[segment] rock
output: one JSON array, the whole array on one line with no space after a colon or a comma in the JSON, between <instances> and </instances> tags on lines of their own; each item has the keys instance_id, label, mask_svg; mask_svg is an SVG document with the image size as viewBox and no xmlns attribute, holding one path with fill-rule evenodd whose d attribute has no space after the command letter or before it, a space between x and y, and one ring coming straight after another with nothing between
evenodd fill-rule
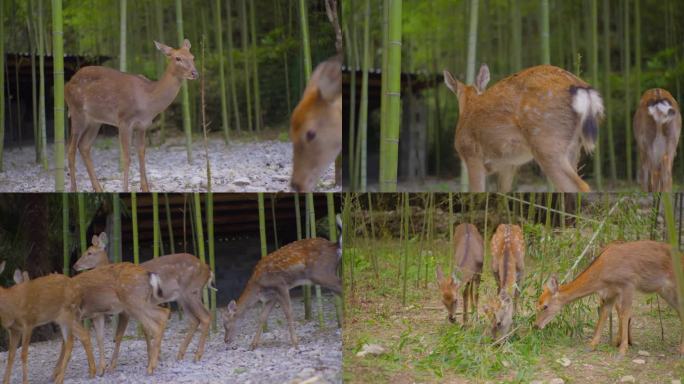
<instances>
[{"instance_id":1,"label":"rock","mask_svg":"<svg viewBox=\"0 0 684 384\"><path fill-rule=\"evenodd\" d=\"M563 384L566 382L561 378L554 378L549 381L549 384Z\"/></svg>"},{"instance_id":2,"label":"rock","mask_svg":"<svg viewBox=\"0 0 684 384\"><path fill-rule=\"evenodd\" d=\"M636 364L641 365L642 365L646 363L647 362L643 359L635 359L631 361Z\"/></svg>"},{"instance_id":3,"label":"rock","mask_svg":"<svg viewBox=\"0 0 684 384\"><path fill-rule=\"evenodd\" d=\"M509 368L511 366L510 362L509 362L505 360L503 360L502 363L503 366L507 368Z\"/></svg>"},{"instance_id":4,"label":"rock","mask_svg":"<svg viewBox=\"0 0 684 384\"><path fill-rule=\"evenodd\" d=\"M362 347L361 351L357 352L356 356L359 357L363 357L369 354L374 355L380 355L384 353L385 353L385 349L381 346L377 344L364 344Z\"/></svg>"},{"instance_id":5,"label":"rock","mask_svg":"<svg viewBox=\"0 0 684 384\"><path fill-rule=\"evenodd\" d=\"M543 381L539 380L535 380L533 381L532 381L528 384L543 384Z\"/></svg>"},{"instance_id":6,"label":"rock","mask_svg":"<svg viewBox=\"0 0 684 384\"><path fill-rule=\"evenodd\" d=\"M625 383L632 383L636 382L635 378L634 377L630 375L625 375L627 376L623 376L620 380L620 382Z\"/></svg>"},{"instance_id":7,"label":"rock","mask_svg":"<svg viewBox=\"0 0 684 384\"><path fill-rule=\"evenodd\" d=\"M240 177L232 181L234 185L243 186L249 185L251 182L251 180L249 178L245 177Z\"/></svg>"},{"instance_id":8,"label":"rock","mask_svg":"<svg viewBox=\"0 0 684 384\"><path fill-rule=\"evenodd\" d=\"M571 360L564 356L565 357L560 358L555 361L564 367L567 367L571 365Z\"/></svg>"},{"instance_id":9,"label":"rock","mask_svg":"<svg viewBox=\"0 0 684 384\"><path fill-rule=\"evenodd\" d=\"M642 350L639 350L638 353L638 355L643 356L650 356L650 353L646 351Z\"/></svg>"},{"instance_id":10,"label":"rock","mask_svg":"<svg viewBox=\"0 0 684 384\"><path fill-rule=\"evenodd\" d=\"M671 382L671 384L682 384L680 379L672 379Z\"/></svg>"}]
</instances>

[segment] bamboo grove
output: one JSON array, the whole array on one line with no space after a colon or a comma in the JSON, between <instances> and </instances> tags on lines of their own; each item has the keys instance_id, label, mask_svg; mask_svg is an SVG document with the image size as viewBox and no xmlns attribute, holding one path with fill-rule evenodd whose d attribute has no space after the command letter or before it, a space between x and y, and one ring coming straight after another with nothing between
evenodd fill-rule
<instances>
[{"instance_id":1,"label":"bamboo grove","mask_svg":"<svg viewBox=\"0 0 684 384\"><path fill-rule=\"evenodd\" d=\"M581 159L582 173L589 177L598 190L609 188L623 188L636 177L638 162L633 133L632 119L643 90L656 87L668 89L677 100L681 100L684 69L680 60L682 55L681 22L684 10L676 0L655 1L639 0L552 0L530 1L490 0L436 0L432 1L394 0L350 0L343 5L343 22L346 44L346 66L362 75L350 77L350 84L344 89L349 107L345 112L349 128L345 135L345 141L350 190L365 191L369 184L381 191L395 191L399 132L407 129L401 117L399 100L410 96L406 91L412 84L399 85L400 77L416 76L412 81L426 84L421 95L427 109L426 149L427 174L442 179L460 177L461 190L467 186L466 172L453 148L454 130L458 114L458 103L441 81L442 69L449 69L468 84L472 83L479 64L486 63L491 69L493 83L522 69L541 64L551 64L575 73L601 92L605 104L606 116L599 129L598 144L592 158ZM380 73L382 78L379 115L369 114L369 73ZM684 181L684 156L675 158L675 184ZM368 161L376 152L379 157L378 180L367 175L375 173Z\"/></svg>"},{"instance_id":2,"label":"bamboo grove","mask_svg":"<svg viewBox=\"0 0 684 384\"><path fill-rule=\"evenodd\" d=\"M17 101L5 110L6 99L0 105L0 171L2 167L2 146L8 136L19 142L22 138L21 115L32 115L35 161L45 169L54 168L56 191L64 188L64 140L68 135L68 122L64 104L64 55L88 58L125 72L141 74L150 79L158 79L164 73L165 59L154 47L155 40L175 46L186 38L205 50L206 56L202 58L204 89L194 82L183 84L179 103L163 113L155 123L159 131L154 140L158 146L177 132L183 131L188 163L193 157L191 144L204 129L221 133L227 144L232 134L251 137L274 131L276 136L286 137L290 114L302 93L312 69L312 63L317 63L333 54L334 46L324 3L301 0L226 0L198 1L164 0L144 1L92 0L84 1L12 0L3 2L0 11L0 47L3 53L0 63L4 69L0 84L7 92L20 86L18 75L11 79L7 75L7 57L20 64L30 62L31 74L30 96L3 92L1 97ZM17 97L31 97L30 103L20 103ZM54 142L54 160L50 160L49 148ZM200 92L206 92L205 104L200 101ZM54 84L53 89L46 89L46 83ZM22 105L28 105L30 109L22 111ZM55 75L51 82L46 77ZM46 61L53 64L46 68Z\"/></svg>"}]
</instances>

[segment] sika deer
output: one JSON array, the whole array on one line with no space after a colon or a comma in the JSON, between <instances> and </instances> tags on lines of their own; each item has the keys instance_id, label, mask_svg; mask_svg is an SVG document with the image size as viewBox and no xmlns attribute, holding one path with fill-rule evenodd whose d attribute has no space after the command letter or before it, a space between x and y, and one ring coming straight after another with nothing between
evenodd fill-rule
<instances>
[{"instance_id":1,"label":"sika deer","mask_svg":"<svg viewBox=\"0 0 684 384\"><path fill-rule=\"evenodd\" d=\"M289 244L262 258L257 264L243 292L237 302L233 300L228 304L226 311L222 313L225 335L224 340L227 344L233 339L237 322L241 320L247 310L260 301L264 303L259 319L256 333L251 344L252 351L258 346L263 328L274 305L279 302L287 319L292 345L297 348L298 341L294 327L294 323L290 300L289 290L300 285L311 283L327 288L338 294L342 294L342 287L340 279L337 274L337 268L341 258L342 246L342 224L338 215L337 226L340 234L337 244L322 238L312 238L300 240Z\"/></svg>"},{"instance_id":2,"label":"sika deer","mask_svg":"<svg viewBox=\"0 0 684 384\"><path fill-rule=\"evenodd\" d=\"M483 63L474 86L468 86L456 80L448 71L444 71L444 83L458 97L459 117L455 135L455 147L461 159L467 166L470 192L484 192L486 188L486 174L498 173L498 191L509 192L518 167L534 159L554 185L558 192L586 192L591 189L576 172L581 146L588 152L592 151L597 133L598 123L603 114L603 103L598 92L569 72L557 67L546 65L531 67L501 80L489 89L485 89L490 77L488 67Z\"/></svg>"},{"instance_id":3,"label":"sika deer","mask_svg":"<svg viewBox=\"0 0 684 384\"><path fill-rule=\"evenodd\" d=\"M342 93L341 89L342 79L341 70L342 56L338 55L321 63L317 66L310 79L300 102L292 113L290 135L293 145L293 171L291 179L291 187L298 192L310 192L321 175L340 153L342 146Z\"/></svg>"},{"instance_id":4,"label":"sika deer","mask_svg":"<svg viewBox=\"0 0 684 384\"><path fill-rule=\"evenodd\" d=\"M548 281L538 301L535 327L543 329L566 304L594 293L598 294L601 300L599 316L594 335L590 343L590 348L595 349L600 340L601 330L614 304L616 303L619 317L619 355L625 356L630 339L629 325L632 314L632 301L635 291L659 294L675 311L679 311L676 283L672 263L671 248L669 244L647 240L609 244L591 264L570 283L560 285L556 277L552 276ZM679 353L684 355L684 333L680 341ZM679 312L679 317L684 319L684 313Z\"/></svg>"},{"instance_id":5,"label":"sika deer","mask_svg":"<svg viewBox=\"0 0 684 384\"><path fill-rule=\"evenodd\" d=\"M525 242L522 230L518 225L506 224L500 224L491 240L492 262L491 266L498 288L498 297L487 307L485 312L492 322L492 334L495 338L497 334L505 335L509 332L513 319L514 314L517 310L517 303L520 292L520 285L524 271Z\"/></svg>"},{"instance_id":6,"label":"sika deer","mask_svg":"<svg viewBox=\"0 0 684 384\"><path fill-rule=\"evenodd\" d=\"M463 300L463 325L468 324L468 314L472 309L477 317L477 311L479 295L478 290L480 282L484 255L483 240L477 229L473 224L464 223L457 226L454 230L454 253L453 260L457 270L447 279L444 275L440 266L436 267L436 275L443 302L448 312L448 318L450 322L455 323L455 313L457 309L459 289L463 286L462 296Z\"/></svg>"},{"instance_id":7,"label":"sika deer","mask_svg":"<svg viewBox=\"0 0 684 384\"><path fill-rule=\"evenodd\" d=\"M678 103L669 92L663 89L656 88L648 90L643 94L639 106L634 115L634 134L636 139L641 165L638 178L644 192L668 192L672 190L672 168L681 130L681 115Z\"/></svg>"},{"instance_id":8,"label":"sika deer","mask_svg":"<svg viewBox=\"0 0 684 384\"><path fill-rule=\"evenodd\" d=\"M59 358L53 372L52 377L55 383L63 383L65 371L71 355L74 334L82 343L86 353L89 369L89 374L91 378L95 376L94 358L87 330L82 327L77 317L77 312L81 298L81 291L76 286L75 282L68 277L60 274L51 274L31 280L22 282L9 288L0 287L0 317L2 321L2 326L8 331L9 339L7 362L3 382L9 384L17 346L21 338L22 348L22 369L23 383L28 383L28 353L31 335L34 328L41 325L53 322L59 325L62 333L63 341ZM0 263L0 273L4 270L5 262Z\"/></svg>"},{"instance_id":9,"label":"sika deer","mask_svg":"<svg viewBox=\"0 0 684 384\"><path fill-rule=\"evenodd\" d=\"M194 58L190 51L190 42L185 38L182 48L175 49L155 41L155 46L170 59L163 77L156 82L139 75L126 74L111 68L96 66L90 66L80 69L65 86L65 100L69 108L69 114L71 121L71 134L68 151L68 158L72 192L77 192L75 159L77 146L88 172L94 191L103 192L93 167L90 151L102 123L118 127L123 168L123 191L128 192L129 178L130 148L133 132L137 133L136 137L140 172L141 188L144 193L149 191L145 168L145 133L156 116L167 108L175 100L184 79L195 80L199 75L194 65Z\"/></svg>"},{"instance_id":10,"label":"sika deer","mask_svg":"<svg viewBox=\"0 0 684 384\"><path fill-rule=\"evenodd\" d=\"M140 264L145 270L160 277L161 294L153 301L158 304L176 301L188 318L189 326L186 332L186 336L178 351L177 359L181 361L199 325L200 331L200 337L198 346L195 354L194 361L199 361L202 357L209 330L211 315L202 302L202 289L213 280L213 275L207 265L191 254L183 253L162 256ZM80 257L74 266L75 270L79 271L86 270L110 264L106 252L104 247L92 247ZM119 338L115 350L119 350Z\"/></svg>"},{"instance_id":11,"label":"sika deer","mask_svg":"<svg viewBox=\"0 0 684 384\"><path fill-rule=\"evenodd\" d=\"M168 317L169 310L155 305L159 300L161 286L159 275L149 272L140 266L130 263L119 263L102 266L76 275L72 278L82 290L82 299L81 308L82 317L93 319L100 357L98 368L99 374L104 374L105 362L103 339L104 335L104 316L108 314L121 314L115 336L115 347L108 371L113 371L117 363L120 343L126 328L129 315L139 321L145 333L148 351L148 360L147 373L152 374L158 363L161 344L163 333ZM104 233L93 236L92 245L83 254L89 254L104 252L107 242L107 235Z\"/></svg>"}]
</instances>

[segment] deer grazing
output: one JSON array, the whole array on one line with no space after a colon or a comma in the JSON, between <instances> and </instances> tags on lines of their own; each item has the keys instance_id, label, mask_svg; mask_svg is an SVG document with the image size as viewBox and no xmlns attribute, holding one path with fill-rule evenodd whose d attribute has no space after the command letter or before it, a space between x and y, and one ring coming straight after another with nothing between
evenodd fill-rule
<instances>
[{"instance_id":1,"label":"deer grazing","mask_svg":"<svg viewBox=\"0 0 684 384\"><path fill-rule=\"evenodd\" d=\"M200 327L200 337L198 347L194 357L194 361L199 361L203 354L206 340L208 335L210 323L210 314L202 302L202 289L213 280L213 276L208 266L193 255L185 253L161 256L140 264L144 270L159 276L159 285L161 292L158 296L153 298L155 304L166 303L176 301L183 310L188 319L189 326L186 332L186 336L178 351L177 359L182 360L196 330ZM103 244L97 244L102 246L89 248L74 265L74 269L78 271L87 270L110 264ZM117 338L115 350L118 351L121 339ZM100 243L102 237L107 235L103 233L100 237ZM124 318L119 324L128 320ZM123 326L125 330L125 322Z\"/></svg>"},{"instance_id":2,"label":"deer grazing","mask_svg":"<svg viewBox=\"0 0 684 384\"><path fill-rule=\"evenodd\" d=\"M342 287L340 279L337 274L337 269L341 258L342 242L342 224L338 215L337 226L340 234L337 243L321 238L312 238L296 241L281 248L262 258L257 264L246 286L237 303L233 299L228 305L226 311L222 313L225 335L224 340L227 344L233 339L237 322L241 320L247 310L260 301L264 303L259 319L256 333L251 344L251 350L256 349L260 341L261 333L271 311L276 303L280 304L287 320L292 345L297 349L298 341L295 330L289 292L292 288L309 283L317 284L338 294L342 294Z\"/></svg>"},{"instance_id":3,"label":"deer grazing","mask_svg":"<svg viewBox=\"0 0 684 384\"><path fill-rule=\"evenodd\" d=\"M484 250L483 239L475 225L464 223L457 226L454 230L454 254L453 259L456 270L449 278L445 277L440 266L436 267L436 276L443 303L448 311L448 318L453 324L456 320L455 315L458 305L458 296L462 286L463 310L463 325L468 324L468 316L471 309L477 316L477 311L479 295L478 291L480 283L484 256Z\"/></svg>"},{"instance_id":4,"label":"deer grazing","mask_svg":"<svg viewBox=\"0 0 684 384\"><path fill-rule=\"evenodd\" d=\"M147 373L152 374L157 365L160 351L163 334L169 312L168 308L162 308L157 305L161 292L159 275L149 272L140 266L130 263L118 263L100 267L80 273L72 278L82 291L81 313L83 318L93 319L100 357L98 367L98 373L103 375L105 368L105 361L103 340L104 336L104 316L110 314L121 314L115 336L115 347L108 370L113 371L117 363L120 343L126 328L129 315L139 321L145 333L148 351L148 360ZM107 238L106 233L93 236L91 245L83 254L106 253Z\"/></svg>"},{"instance_id":5,"label":"deer grazing","mask_svg":"<svg viewBox=\"0 0 684 384\"><path fill-rule=\"evenodd\" d=\"M140 75L127 74L110 68L98 66L90 66L80 69L65 86L65 100L68 106L71 123L71 134L68 151L68 158L72 192L77 192L75 159L77 147L81 154L95 192L103 192L94 170L90 151L101 125L106 124L118 127L123 160L123 191L127 193L129 184L130 145L135 131L139 163L141 188L144 193L150 191L145 169L145 133L156 116L167 108L176 97L184 79L194 80L200 77L194 65L194 58L190 51L191 44L186 38L183 44L178 50L155 41L155 45L169 60L166 70L161 79L155 82Z\"/></svg>"},{"instance_id":6,"label":"deer grazing","mask_svg":"<svg viewBox=\"0 0 684 384\"><path fill-rule=\"evenodd\" d=\"M681 130L682 120L678 103L669 92L663 89L655 88L644 92L634 116L634 132L641 164L638 178L644 192L668 192L672 190L672 168Z\"/></svg>"},{"instance_id":7,"label":"deer grazing","mask_svg":"<svg viewBox=\"0 0 684 384\"><path fill-rule=\"evenodd\" d=\"M487 307L485 312L492 323L492 336L508 334L513 320L513 316L517 309L517 303L520 292L520 285L523 277L524 269L525 242L522 230L518 225L506 224L500 224L491 240L492 262L491 266L498 289L498 296Z\"/></svg>"},{"instance_id":8,"label":"deer grazing","mask_svg":"<svg viewBox=\"0 0 684 384\"><path fill-rule=\"evenodd\" d=\"M59 384L63 382L66 368L70 358L73 345L73 334L79 339L85 349L91 378L95 376L94 358L88 332L79 322L77 313L81 297L81 291L73 280L66 276L59 274L52 274L21 282L9 288L0 287L0 316L3 327L9 332L9 342L7 360L3 381L4 384L9 384L17 347L20 340L22 344L22 351L21 355L23 383L28 383L28 353L31 335L34 328L41 325L53 322L60 326L63 339L60 355L52 375L54 382ZM0 263L0 273L4 270L5 262Z\"/></svg>"},{"instance_id":9,"label":"deer grazing","mask_svg":"<svg viewBox=\"0 0 684 384\"><path fill-rule=\"evenodd\" d=\"M635 292L658 293L675 311L679 311L676 286L671 253L671 246L664 243L647 240L609 244L591 264L570 283L560 285L556 276L550 277L538 301L535 326L542 329L551 321L564 305L594 293L598 294L600 299L599 316L594 334L590 342L590 348L595 349L600 340L601 330L614 304L617 308L619 319L618 341L620 357L626 354L630 340L629 324L632 314L632 302ZM679 353L684 355L684 334L680 341ZM684 319L684 313L679 312L679 317Z\"/></svg>"},{"instance_id":10,"label":"deer grazing","mask_svg":"<svg viewBox=\"0 0 684 384\"><path fill-rule=\"evenodd\" d=\"M321 175L340 153L342 146L342 93L341 89L342 79L341 70L342 56L338 55L319 64L311 76L301 100L293 112L291 119L290 137L293 144L293 171L291 179L291 187L298 192L310 192Z\"/></svg>"},{"instance_id":11,"label":"deer grazing","mask_svg":"<svg viewBox=\"0 0 684 384\"><path fill-rule=\"evenodd\" d=\"M592 151L597 133L599 121L602 117L604 108L599 93L574 75L558 67L543 65L529 68L503 79L490 88L486 89L490 76L488 66L483 64L473 86L466 85L455 79L448 71L444 71L444 83L458 97L459 115L455 136L455 146L460 158L467 166L470 192L484 192L486 188L486 174L498 173L498 189L501 193L510 191L518 167L534 159L559 192L586 192L591 189L576 172L581 146L588 152Z\"/></svg>"}]
</instances>

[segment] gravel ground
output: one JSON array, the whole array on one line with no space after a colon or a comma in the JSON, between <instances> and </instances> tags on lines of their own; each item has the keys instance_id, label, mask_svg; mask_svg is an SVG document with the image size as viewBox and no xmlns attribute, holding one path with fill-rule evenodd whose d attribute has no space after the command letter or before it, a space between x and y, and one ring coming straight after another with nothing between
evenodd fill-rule
<instances>
[{"instance_id":1,"label":"gravel ground","mask_svg":"<svg viewBox=\"0 0 684 384\"><path fill-rule=\"evenodd\" d=\"M341 331L337 326L332 296L325 295L324 302L325 327L320 329L316 320L303 323L303 304L301 298L293 300L299 346L298 351L291 347L285 319L280 308L275 308L270 317L268 331L263 333L260 346L254 352L248 349L256 328L258 306L248 312L242 325L243 330L230 347L223 342L223 330L210 334L202 360L195 364L192 360L198 338L196 333L183 362L175 359L178 347L184 335L185 322L179 321L177 313L172 314L164 334L160 362L153 376L146 375L147 356L144 338L135 337L136 321L131 321L122 345L116 371L94 379L87 378L87 363L84 351L80 343L76 341L65 377L65 383L71 384L152 383L300 383L341 383L342 352L341 347ZM29 352L29 379L31 383L48 383L59 353L60 340L32 343ZM113 331L110 323L106 325L105 346L107 360L111 357L113 346ZM10 383L21 383L21 365L18 350ZM5 365L7 352L1 352L0 361ZM99 355L94 344L96 363ZM92 334L93 345L96 340ZM314 311L314 319L318 318Z\"/></svg>"},{"instance_id":2,"label":"gravel ground","mask_svg":"<svg viewBox=\"0 0 684 384\"><path fill-rule=\"evenodd\" d=\"M291 143L275 140L256 141L245 139L234 140L227 145L219 137L211 137L208 147L212 174L212 191L217 192L271 192L290 191L289 180L291 174L292 148ZM183 138L178 137L168 139L160 147L148 147L146 151L146 163L148 180L152 191L167 192L206 191L207 187L205 152L203 142L196 139L193 145L193 162L188 164ZM54 163L47 172L34 162L35 154L33 145L5 149L4 158L4 171L0 173L0 192L54 192ZM110 137L98 138L92 149L92 156L97 176L105 192L122 191L122 174L119 170L119 158L118 141ZM318 182L316 191L339 191L340 187L335 185L334 165L331 165ZM76 155L78 191L92 191L91 183L81 157ZM132 147L129 178L130 190L140 190L137 153ZM65 187L68 191L70 187L68 171L65 169ZM53 146L49 145L48 158L53 159Z\"/></svg>"}]
</instances>

